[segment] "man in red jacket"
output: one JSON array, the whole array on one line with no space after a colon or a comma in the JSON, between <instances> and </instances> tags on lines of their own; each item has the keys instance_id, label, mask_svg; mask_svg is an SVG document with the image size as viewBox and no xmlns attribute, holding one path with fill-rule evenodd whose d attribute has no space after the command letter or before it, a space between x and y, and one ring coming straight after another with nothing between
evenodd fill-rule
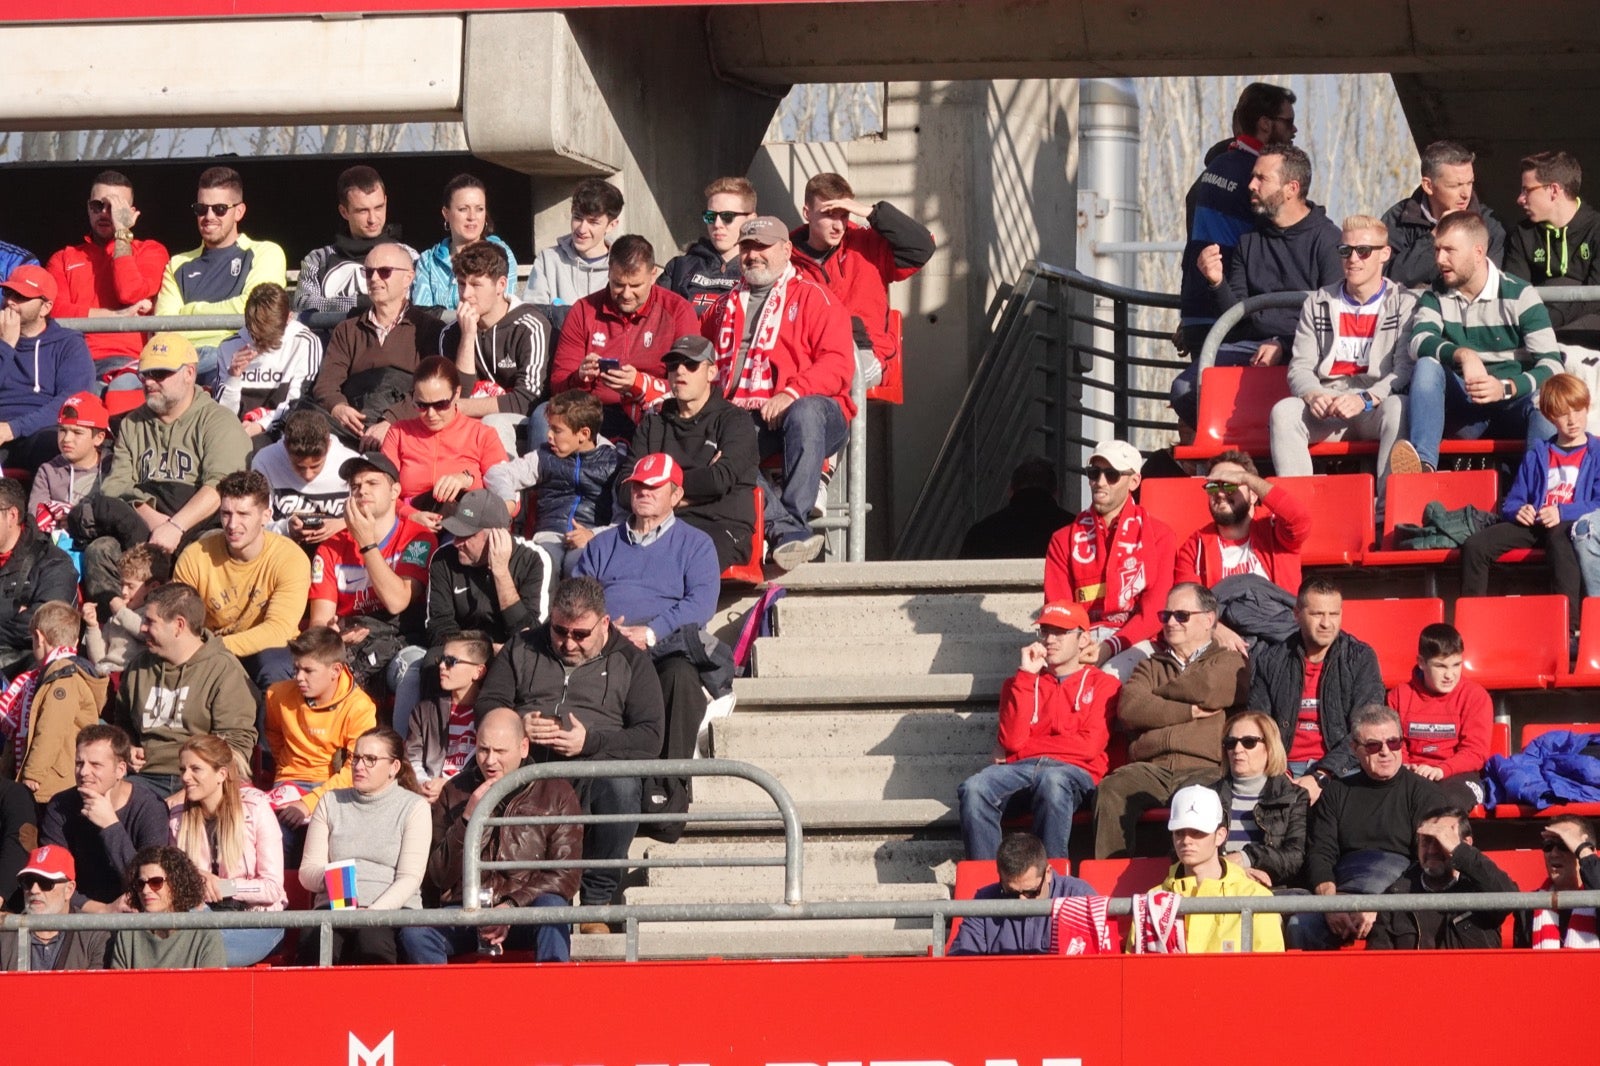
<instances>
[{"instance_id":1,"label":"man in red jacket","mask_svg":"<svg viewBox=\"0 0 1600 1066\"><path fill-rule=\"evenodd\" d=\"M719 382L726 383L728 399L755 417L760 455L783 454L785 483L780 499L769 493L765 514L774 563L786 570L816 557L823 547L823 537L810 531L810 515L820 488L824 460L844 447L855 408L849 396L855 365L848 312L820 283L797 271L791 262L792 244L780 219L762 215L745 223L740 232L741 279L704 318L701 332L715 347Z\"/></svg>"},{"instance_id":2,"label":"man in red jacket","mask_svg":"<svg viewBox=\"0 0 1600 1066\"><path fill-rule=\"evenodd\" d=\"M1044 592L1045 601L1068 600L1084 606L1094 627L1090 632L1097 642L1088 659L1124 683L1135 666L1153 652L1152 638L1163 630L1156 614L1163 609L1173 582L1175 538L1171 529L1130 498L1141 482L1142 456L1130 443L1118 440L1101 441L1090 458L1086 473L1091 489L1091 506L1052 536L1045 561Z\"/></svg>"},{"instance_id":3,"label":"man in red jacket","mask_svg":"<svg viewBox=\"0 0 1600 1066\"><path fill-rule=\"evenodd\" d=\"M602 434L610 439L631 440L635 424L626 409L624 395L640 371L664 378L663 358L679 336L700 333L700 322L689 302L676 293L655 284L656 266L653 245L640 235L624 235L610 246L607 287L575 302L566 317L554 355L550 379L551 394L577 388L592 392L603 404ZM533 444L544 444L546 427L543 404L534 412Z\"/></svg>"},{"instance_id":4,"label":"man in red jacket","mask_svg":"<svg viewBox=\"0 0 1600 1066\"><path fill-rule=\"evenodd\" d=\"M114 316L133 318L151 314L170 255L158 241L135 239L132 231L139 218L130 180L118 171L106 170L97 175L90 189L87 205L89 232L80 243L63 248L50 257L45 267L55 279L58 291L52 314L57 318ZM118 332L85 334L98 378L136 364L145 341L142 332Z\"/></svg>"},{"instance_id":5,"label":"man in red jacket","mask_svg":"<svg viewBox=\"0 0 1600 1066\"><path fill-rule=\"evenodd\" d=\"M1386 701L1399 715L1406 744L1405 768L1428 780L1436 782L1451 804L1469 811L1484 800L1481 772L1489 755L1493 728L1493 702L1483 686L1463 676L1464 641L1459 631L1448 623L1426 625L1419 635L1417 667L1410 681L1389 690Z\"/></svg>"},{"instance_id":6,"label":"man in red jacket","mask_svg":"<svg viewBox=\"0 0 1600 1066\"><path fill-rule=\"evenodd\" d=\"M790 234L796 252L795 265L813 272L850 313L858 368L869 388L881 382L887 362L898 355L896 341L888 332L888 285L911 277L929 261L936 247L928 230L885 201L869 206L855 199L851 185L838 173L824 173L813 176L805 187L802 213L807 225ZM866 226L851 221L852 216L866 218Z\"/></svg>"},{"instance_id":7,"label":"man in red jacket","mask_svg":"<svg viewBox=\"0 0 1600 1066\"><path fill-rule=\"evenodd\" d=\"M1064 600L1048 603L1037 618L1039 640L1022 648L1020 670L1003 686L998 719L998 741L995 762L962 782L958 788L959 811L967 859L994 859L1001 839L1001 820L1011 800L1026 796L1033 814L1033 829L1051 858L1065 858L1074 814L1090 797L1108 768L1107 748L1120 685L1110 675L1080 661L1095 648L1088 612L1079 604Z\"/></svg>"}]
</instances>

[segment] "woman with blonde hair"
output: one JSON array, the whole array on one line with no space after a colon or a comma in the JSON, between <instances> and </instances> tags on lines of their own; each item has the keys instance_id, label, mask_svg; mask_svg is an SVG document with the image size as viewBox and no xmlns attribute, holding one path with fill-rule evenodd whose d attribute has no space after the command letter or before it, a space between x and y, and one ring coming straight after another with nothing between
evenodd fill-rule
<instances>
[{"instance_id":1,"label":"woman with blonde hair","mask_svg":"<svg viewBox=\"0 0 1600 1066\"><path fill-rule=\"evenodd\" d=\"M218 736L207 734L192 737L180 748L181 800L168 812L169 841L191 859L204 881L204 901L210 909L220 911L243 910L274 911L286 907L282 835L279 823L264 792L239 782L247 779L232 748ZM282 941L282 929L232 929L221 932L229 967L247 966L263 960Z\"/></svg>"},{"instance_id":2,"label":"woman with blonde hair","mask_svg":"<svg viewBox=\"0 0 1600 1066\"><path fill-rule=\"evenodd\" d=\"M1243 868L1250 877L1273 890L1292 886L1299 878L1306 852L1309 803L1307 793L1287 777L1287 758L1278 726L1270 716L1256 711L1246 711L1230 718L1224 731L1222 760L1227 773L1211 786L1220 795L1230 834L1223 848L1225 860Z\"/></svg>"}]
</instances>

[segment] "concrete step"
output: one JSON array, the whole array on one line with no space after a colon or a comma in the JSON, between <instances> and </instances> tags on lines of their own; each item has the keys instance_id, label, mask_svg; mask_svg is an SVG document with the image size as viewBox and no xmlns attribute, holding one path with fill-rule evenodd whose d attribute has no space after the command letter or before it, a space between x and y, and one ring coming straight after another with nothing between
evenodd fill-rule
<instances>
[{"instance_id":1,"label":"concrete step","mask_svg":"<svg viewBox=\"0 0 1600 1066\"><path fill-rule=\"evenodd\" d=\"M779 583L793 592L829 592L975 589L1025 591L1042 590L1044 561L1040 560L970 560L882 561L858 563L829 563L823 566L802 567L784 576Z\"/></svg>"},{"instance_id":2,"label":"concrete step","mask_svg":"<svg viewBox=\"0 0 1600 1066\"><path fill-rule=\"evenodd\" d=\"M868 639L852 640L843 635L835 638L763 638L756 640L750 669L754 678L803 677L845 678L937 674L1000 674L1016 668L1019 650L1028 639L1021 633L996 636L986 635L972 637L962 634L905 636L884 641L874 634Z\"/></svg>"},{"instance_id":3,"label":"concrete step","mask_svg":"<svg viewBox=\"0 0 1600 1066\"><path fill-rule=\"evenodd\" d=\"M1021 592L966 592L835 595L791 595L777 602L776 634L782 638L801 637L840 639L848 635L872 635L874 639L922 634L1004 635L1021 637L1031 633L1042 600L1038 589Z\"/></svg>"},{"instance_id":4,"label":"concrete step","mask_svg":"<svg viewBox=\"0 0 1600 1066\"><path fill-rule=\"evenodd\" d=\"M642 924L640 932L640 957L646 959L703 959L707 958L798 959L855 956L926 956L931 948L931 929L860 929L842 933L825 929L812 929L816 922L795 921L766 923L759 933L716 930L681 932L675 924ZM577 935L572 938L572 959L580 961L619 961L625 958L625 937L621 934L599 935Z\"/></svg>"},{"instance_id":5,"label":"concrete step","mask_svg":"<svg viewBox=\"0 0 1600 1066\"><path fill-rule=\"evenodd\" d=\"M763 760L758 764L777 777L795 801L869 801L902 799L953 798L957 784L989 763L987 749L974 752L929 756L895 756L797 757ZM706 804L749 803L763 799L767 793L754 784L738 778L714 777L697 780L694 787L695 800Z\"/></svg>"},{"instance_id":6,"label":"concrete step","mask_svg":"<svg viewBox=\"0 0 1600 1066\"><path fill-rule=\"evenodd\" d=\"M909 799L867 802L835 801L797 802L796 807L804 833L870 831L880 833L912 832L930 829L950 829L958 824L954 792L946 798ZM774 809L770 802L708 804L697 801L690 808L696 811L770 813ZM758 822L696 823L695 832L749 832L757 828ZM776 829L782 825L774 812L770 827Z\"/></svg>"},{"instance_id":7,"label":"concrete step","mask_svg":"<svg viewBox=\"0 0 1600 1066\"><path fill-rule=\"evenodd\" d=\"M869 898L882 884L954 884L954 864L962 857L959 840L867 840L806 841L801 847L804 891L822 890L824 886L847 886L861 894L856 898ZM647 870L647 886L705 891L709 883L724 891L756 891L765 899L782 899L783 867L657 867ZM747 841L713 841L685 840L672 844L654 844L646 850L649 858L742 858L783 855L782 839Z\"/></svg>"},{"instance_id":8,"label":"concrete step","mask_svg":"<svg viewBox=\"0 0 1600 1066\"><path fill-rule=\"evenodd\" d=\"M994 746L998 719L996 713L929 709L905 711L858 712L737 712L712 724L713 746L717 757L764 764L768 760L806 756L892 755L897 756L986 753Z\"/></svg>"},{"instance_id":9,"label":"concrete step","mask_svg":"<svg viewBox=\"0 0 1600 1066\"><path fill-rule=\"evenodd\" d=\"M869 707L941 707L974 703L996 707L1002 683L1013 674L1009 668L1004 672L927 674L910 676L815 677L802 679L767 677L740 678L734 681L738 709L734 712L787 707L821 710Z\"/></svg>"}]
</instances>

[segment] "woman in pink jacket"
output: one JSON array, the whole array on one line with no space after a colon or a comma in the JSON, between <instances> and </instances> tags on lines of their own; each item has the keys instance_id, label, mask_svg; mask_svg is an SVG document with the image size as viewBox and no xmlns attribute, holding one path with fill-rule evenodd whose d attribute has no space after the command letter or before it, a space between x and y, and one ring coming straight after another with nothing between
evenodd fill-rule
<instances>
[{"instance_id":1,"label":"woman in pink jacket","mask_svg":"<svg viewBox=\"0 0 1600 1066\"><path fill-rule=\"evenodd\" d=\"M187 854L205 879L205 904L214 911L285 909L283 842L279 823L264 792L238 783L242 776L231 747L219 737L210 734L191 737L180 750L182 798L169 812L169 842ZM282 929L228 929L222 932L228 967L250 966L264 958L282 941Z\"/></svg>"}]
</instances>

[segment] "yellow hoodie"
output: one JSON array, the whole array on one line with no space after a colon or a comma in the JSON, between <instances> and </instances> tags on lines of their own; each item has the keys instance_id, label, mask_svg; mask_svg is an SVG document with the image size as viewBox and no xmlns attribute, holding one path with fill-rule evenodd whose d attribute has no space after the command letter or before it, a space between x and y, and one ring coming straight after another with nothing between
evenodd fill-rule
<instances>
[{"instance_id":1,"label":"yellow hoodie","mask_svg":"<svg viewBox=\"0 0 1600 1066\"><path fill-rule=\"evenodd\" d=\"M1223 860L1223 878L1200 881L1193 877L1180 876L1182 866L1175 863L1160 888L1187 898L1251 897L1271 897L1271 891L1247 875L1242 868ZM1237 952L1241 950L1241 919L1239 914L1184 914L1186 953ZM1281 918L1276 914L1255 914L1253 918L1253 952L1283 952L1284 948Z\"/></svg>"},{"instance_id":2,"label":"yellow hoodie","mask_svg":"<svg viewBox=\"0 0 1600 1066\"><path fill-rule=\"evenodd\" d=\"M370 697L355 684L348 669L343 669L331 700L326 705L310 707L293 680L274 683L266 693L266 739L276 764L275 781L316 781L324 783L302 798L312 812L327 790L351 787L349 757L359 736L376 725L376 708ZM342 750L346 757L338 773L333 772L333 757Z\"/></svg>"}]
</instances>

